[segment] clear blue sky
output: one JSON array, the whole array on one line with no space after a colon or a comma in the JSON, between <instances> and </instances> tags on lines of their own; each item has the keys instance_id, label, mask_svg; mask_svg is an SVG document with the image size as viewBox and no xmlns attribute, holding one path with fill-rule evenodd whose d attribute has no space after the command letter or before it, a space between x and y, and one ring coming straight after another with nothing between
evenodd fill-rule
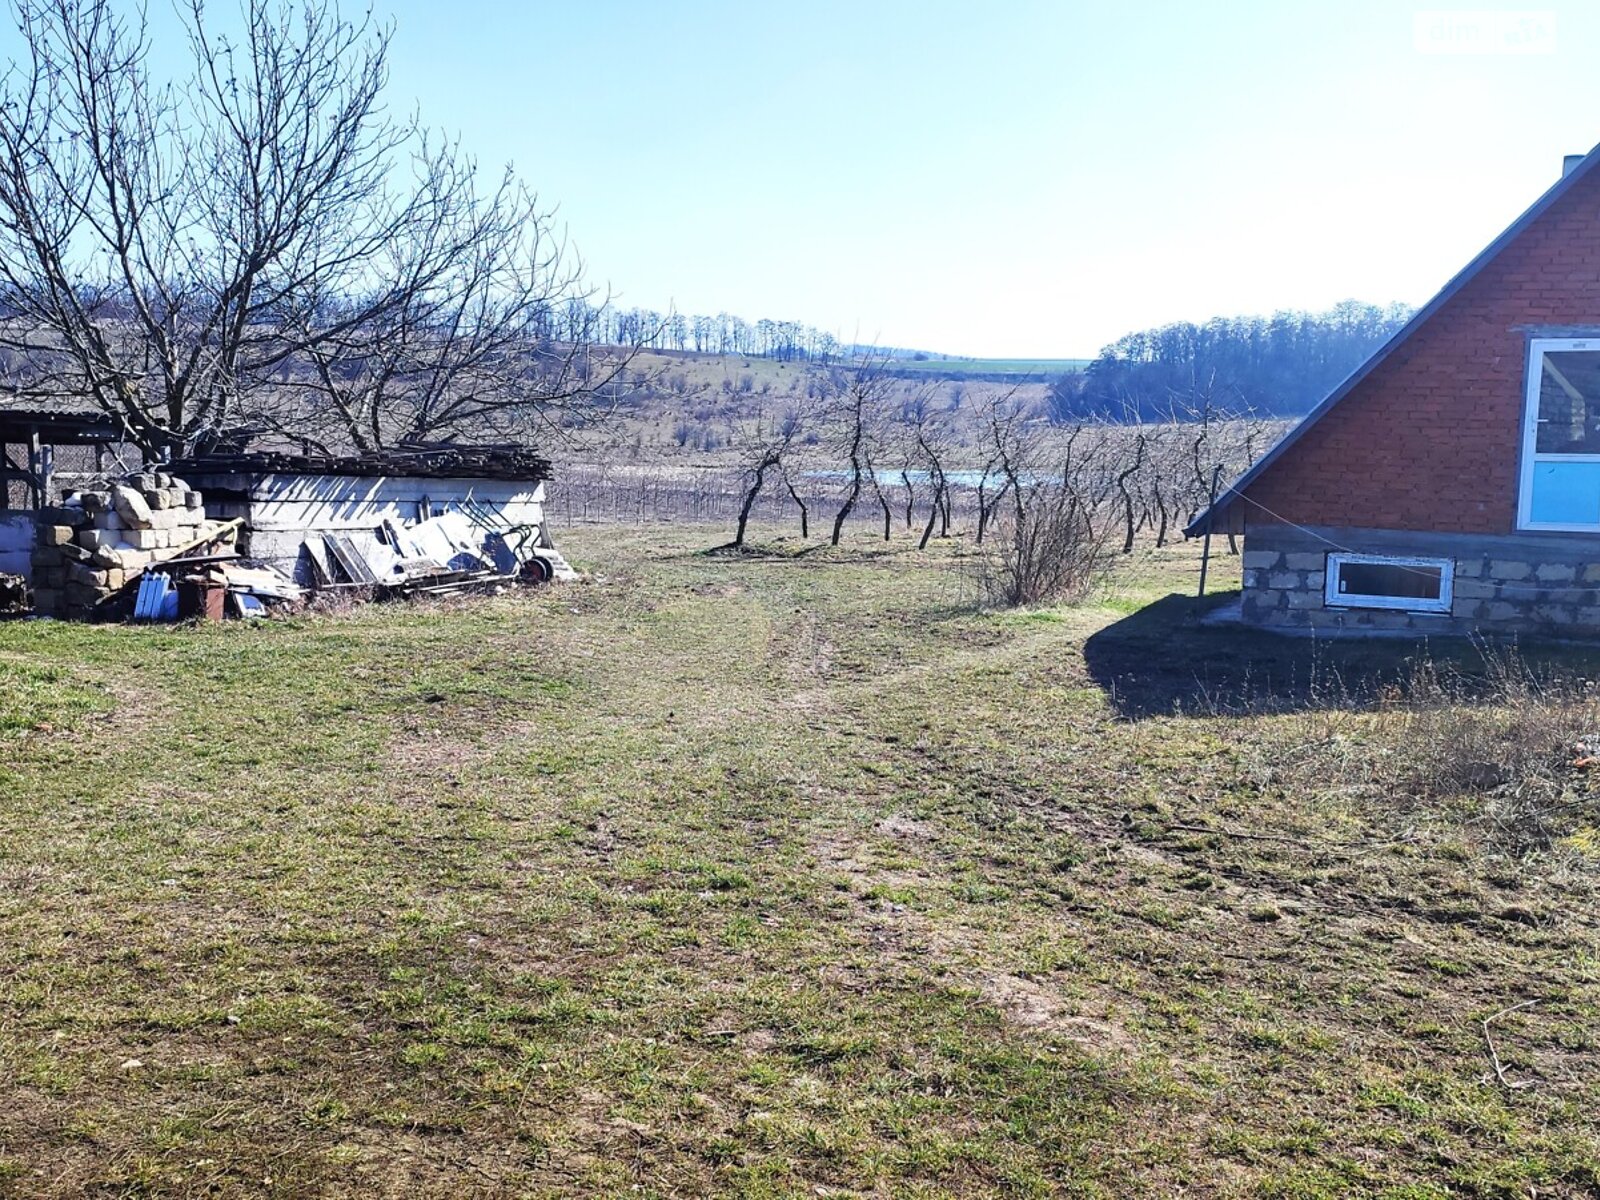
<instances>
[{"instance_id":1,"label":"clear blue sky","mask_svg":"<svg viewBox=\"0 0 1600 1200\"><path fill-rule=\"evenodd\" d=\"M376 0L377 15L395 20L391 101L462 137L488 166L510 160L559 212L597 281L613 286L625 305L803 320L850 338L978 356L1086 356L1125 331L1173 320L1331 304L1343 298L1420 303L1557 177L1562 156L1600 143L1600 4L1556 3L1525 11L1555 16L1547 54L1437 54L1438 38L1419 45L1416 13L1435 7L1396 0L1121 0L812 0L806 3L610 0Z\"/></svg>"}]
</instances>

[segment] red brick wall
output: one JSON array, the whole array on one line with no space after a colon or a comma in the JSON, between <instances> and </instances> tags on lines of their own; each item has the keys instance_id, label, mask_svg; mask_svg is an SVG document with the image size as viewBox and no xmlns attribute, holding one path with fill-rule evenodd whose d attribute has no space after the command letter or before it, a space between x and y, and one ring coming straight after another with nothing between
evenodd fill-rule
<instances>
[{"instance_id":1,"label":"red brick wall","mask_svg":"<svg viewBox=\"0 0 1600 1200\"><path fill-rule=\"evenodd\" d=\"M1416 333L1310 429L1245 494L1244 517L1252 525L1271 520L1251 499L1296 524L1491 533L1515 531L1527 326L1600 326L1600 170L1576 185L1447 302Z\"/></svg>"}]
</instances>

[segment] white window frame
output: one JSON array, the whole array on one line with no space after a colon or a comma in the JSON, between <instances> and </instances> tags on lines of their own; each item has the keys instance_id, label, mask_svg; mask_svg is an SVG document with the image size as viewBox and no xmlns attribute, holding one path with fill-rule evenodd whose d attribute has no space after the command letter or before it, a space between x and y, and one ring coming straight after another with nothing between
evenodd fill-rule
<instances>
[{"instance_id":1,"label":"white window frame","mask_svg":"<svg viewBox=\"0 0 1600 1200\"><path fill-rule=\"evenodd\" d=\"M1545 354L1553 351L1600 350L1600 337L1582 338L1530 338L1526 370L1517 523L1518 530L1600 533L1600 523L1584 524L1537 522L1531 518L1533 483L1536 464L1540 462L1600 462L1600 455L1570 454L1541 454L1537 453L1538 413Z\"/></svg>"},{"instance_id":2,"label":"white window frame","mask_svg":"<svg viewBox=\"0 0 1600 1200\"><path fill-rule=\"evenodd\" d=\"M1332 608L1361 608L1382 609L1421 613L1448 614L1452 609L1454 560L1448 558L1391 556L1340 552L1327 555L1324 596L1326 606ZM1340 565L1344 564L1431 568L1440 569L1440 596L1436 599L1344 593L1337 592Z\"/></svg>"}]
</instances>

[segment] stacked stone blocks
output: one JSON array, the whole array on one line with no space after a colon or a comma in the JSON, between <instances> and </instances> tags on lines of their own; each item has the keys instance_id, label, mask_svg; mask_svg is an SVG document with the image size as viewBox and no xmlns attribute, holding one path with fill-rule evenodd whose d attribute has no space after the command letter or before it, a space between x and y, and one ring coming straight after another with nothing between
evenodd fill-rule
<instances>
[{"instance_id":1,"label":"stacked stone blocks","mask_svg":"<svg viewBox=\"0 0 1600 1200\"><path fill-rule=\"evenodd\" d=\"M34 608L42 615L82 619L103 613L109 601L154 562L171 558L219 528L219 523L206 521L202 494L164 472L139 473L99 490L87 490L70 495L59 505L38 510L32 562Z\"/></svg>"}]
</instances>

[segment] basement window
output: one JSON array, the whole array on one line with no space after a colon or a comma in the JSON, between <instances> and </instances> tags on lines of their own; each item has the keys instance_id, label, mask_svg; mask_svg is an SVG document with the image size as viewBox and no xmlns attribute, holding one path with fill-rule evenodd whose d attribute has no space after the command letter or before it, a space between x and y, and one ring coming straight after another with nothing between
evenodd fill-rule
<instances>
[{"instance_id":1,"label":"basement window","mask_svg":"<svg viewBox=\"0 0 1600 1200\"><path fill-rule=\"evenodd\" d=\"M1324 601L1328 607L1372 608L1431 613L1449 613L1452 601L1453 563L1452 559L1399 557L1337 553L1328 555Z\"/></svg>"},{"instance_id":2,"label":"basement window","mask_svg":"<svg viewBox=\"0 0 1600 1200\"><path fill-rule=\"evenodd\" d=\"M1521 529L1586 532L1600 532L1600 338L1578 339L1532 339L1526 385L1518 523Z\"/></svg>"}]
</instances>

